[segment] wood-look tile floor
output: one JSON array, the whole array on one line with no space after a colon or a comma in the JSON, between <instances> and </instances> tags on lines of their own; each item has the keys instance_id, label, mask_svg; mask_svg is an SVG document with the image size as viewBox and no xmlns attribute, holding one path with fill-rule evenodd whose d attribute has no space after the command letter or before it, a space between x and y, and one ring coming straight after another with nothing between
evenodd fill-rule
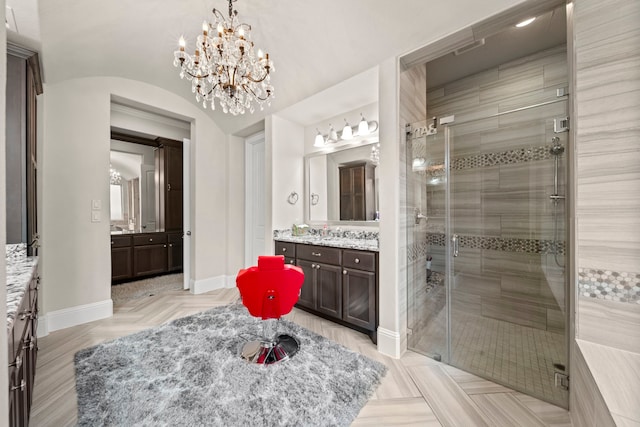
<instances>
[{"instance_id":1,"label":"wood-look tile floor","mask_svg":"<svg viewBox=\"0 0 640 427\"><path fill-rule=\"evenodd\" d=\"M419 426L571 426L568 411L511 390L413 352L408 352L399 360L379 354L367 336L300 310L295 309L287 318L334 341L387 365L389 370L382 383L352 425L372 425L379 426L412 425ZM77 408L73 356L80 349L164 323L170 320L236 301L239 295L235 289L225 289L195 296L186 291L171 291L114 306L114 317L54 332L40 340L30 426L74 426L77 420Z\"/></svg>"}]
</instances>

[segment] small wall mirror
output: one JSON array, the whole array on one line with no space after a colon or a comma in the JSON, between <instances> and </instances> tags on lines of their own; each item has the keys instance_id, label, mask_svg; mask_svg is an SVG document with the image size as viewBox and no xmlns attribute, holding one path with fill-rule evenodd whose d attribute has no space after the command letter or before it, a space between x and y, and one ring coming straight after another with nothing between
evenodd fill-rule
<instances>
[{"instance_id":1,"label":"small wall mirror","mask_svg":"<svg viewBox=\"0 0 640 427\"><path fill-rule=\"evenodd\" d=\"M306 222L313 224L327 223L334 224L357 224L376 225L379 218L378 175L376 150L378 146L376 142L361 144L330 152L313 153L305 156L305 173L306 179L305 192L305 202Z\"/></svg>"},{"instance_id":2,"label":"small wall mirror","mask_svg":"<svg viewBox=\"0 0 640 427\"><path fill-rule=\"evenodd\" d=\"M121 141L112 140L110 155L110 209L111 231L156 232L158 227L156 212L155 147Z\"/></svg>"}]
</instances>

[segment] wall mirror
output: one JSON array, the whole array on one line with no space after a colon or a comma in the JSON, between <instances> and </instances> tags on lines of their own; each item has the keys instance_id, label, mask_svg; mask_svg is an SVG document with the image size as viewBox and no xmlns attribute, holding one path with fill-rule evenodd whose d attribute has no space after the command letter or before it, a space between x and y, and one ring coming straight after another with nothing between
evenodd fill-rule
<instances>
[{"instance_id":1,"label":"wall mirror","mask_svg":"<svg viewBox=\"0 0 640 427\"><path fill-rule=\"evenodd\" d=\"M379 218L378 178L377 157L378 142L374 141L338 149L331 152L325 152L313 153L305 156L305 219L308 224L321 224L376 225Z\"/></svg>"},{"instance_id":2,"label":"wall mirror","mask_svg":"<svg viewBox=\"0 0 640 427\"><path fill-rule=\"evenodd\" d=\"M155 147L115 140L111 140L110 157L110 209L111 231L152 232L158 231L158 224L156 212Z\"/></svg>"}]
</instances>

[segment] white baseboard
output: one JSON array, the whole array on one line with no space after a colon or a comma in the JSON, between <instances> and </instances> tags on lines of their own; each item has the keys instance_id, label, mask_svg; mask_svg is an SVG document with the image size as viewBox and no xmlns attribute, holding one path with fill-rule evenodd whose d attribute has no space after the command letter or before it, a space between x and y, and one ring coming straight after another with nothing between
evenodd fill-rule
<instances>
[{"instance_id":1,"label":"white baseboard","mask_svg":"<svg viewBox=\"0 0 640 427\"><path fill-rule=\"evenodd\" d=\"M200 294L208 292L215 290L227 288L231 288L235 287L235 276L228 276L223 275L205 279L195 280L191 279L191 292L194 294Z\"/></svg>"},{"instance_id":2,"label":"white baseboard","mask_svg":"<svg viewBox=\"0 0 640 427\"><path fill-rule=\"evenodd\" d=\"M110 299L99 302L71 307L66 309L58 310L49 312L39 318L38 327L38 336L44 336L54 331L110 317L113 315L113 301Z\"/></svg>"},{"instance_id":3,"label":"white baseboard","mask_svg":"<svg viewBox=\"0 0 640 427\"><path fill-rule=\"evenodd\" d=\"M399 333L392 331L386 329L378 326L377 333L377 343L378 351L381 353L394 358L400 358L402 353L401 350L401 338Z\"/></svg>"}]
</instances>

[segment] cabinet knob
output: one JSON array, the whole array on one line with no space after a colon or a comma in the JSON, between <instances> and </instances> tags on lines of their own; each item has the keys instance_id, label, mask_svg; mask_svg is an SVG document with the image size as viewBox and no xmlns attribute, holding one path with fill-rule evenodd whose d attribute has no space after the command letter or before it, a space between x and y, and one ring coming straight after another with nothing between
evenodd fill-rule
<instances>
[{"instance_id":1,"label":"cabinet knob","mask_svg":"<svg viewBox=\"0 0 640 427\"><path fill-rule=\"evenodd\" d=\"M317 267L315 266L317 265L313 264L310 266L314 269Z\"/></svg>"},{"instance_id":2,"label":"cabinet knob","mask_svg":"<svg viewBox=\"0 0 640 427\"><path fill-rule=\"evenodd\" d=\"M361 263L360 262L359 258L355 258L354 262L357 264Z\"/></svg>"},{"instance_id":3,"label":"cabinet knob","mask_svg":"<svg viewBox=\"0 0 640 427\"><path fill-rule=\"evenodd\" d=\"M111 241L111 245L114 245L114 241Z\"/></svg>"},{"instance_id":4,"label":"cabinet knob","mask_svg":"<svg viewBox=\"0 0 640 427\"><path fill-rule=\"evenodd\" d=\"M163 245L164 248L168 248L167 247L166 243L165 245Z\"/></svg>"},{"instance_id":5,"label":"cabinet knob","mask_svg":"<svg viewBox=\"0 0 640 427\"><path fill-rule=\"evenodd\" d=\"M282 250L283 253L287 251L287 249L283 247Z\"/></svg>"},{"instance_id":6,"label":"cabinet knob","mask_svg":"<svg viewBox=\"0 0 640 427\"><path fill-rule=\"evenodd\" d=\"M169 244L169 247L172 247L173 245L174 244Z\"/></svg>"},{"instance_id":7,"label":"cabinet knob","mask_svg":"<svg viewBox=\"0 0 640 427\"><path fill-rule=\"evenodd\" d=\"M347 270L343 270L342 273L343 275L347 275L348 274Z\"/></svg>"},{"instance_id":8,"label":"cabinet knob","mask_svg":"<svg viewBox=\"0 0 640 427\"><path fill-rule=\"evenodd\" d=\"M149 238L149 242L153 242L153 238Z\"/></svg>"}]
</instances>

